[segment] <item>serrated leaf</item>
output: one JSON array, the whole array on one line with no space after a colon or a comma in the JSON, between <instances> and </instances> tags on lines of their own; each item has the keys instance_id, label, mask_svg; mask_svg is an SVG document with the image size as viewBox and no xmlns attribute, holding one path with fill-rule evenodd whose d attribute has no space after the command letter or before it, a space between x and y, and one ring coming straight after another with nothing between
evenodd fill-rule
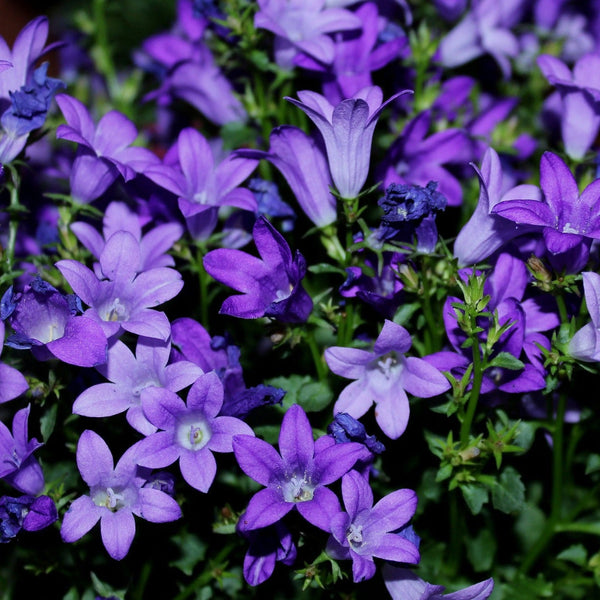
<instances>
[{"instance_id":1,"label":"serrated leaf","mask_svg":"<svg viewBox=\"0 0 600 600\"><path fill-rule=\"evenodd\" d=\"M466 503L473 515L479 514L483 505L489 501L489 494L487 489L483 486L472 484L461 484L460 488Z\"/></svg>"},{"instance_id":2,"label":"serrated leaf","mask_svg":"<svg viewBox=\"0 0 600 600\"><path fill-rule=\"evenodd\" d=\"M504 368L510 370L520 370L524 368L524 363L515 357L511 354L507 352L501 352L492 359L487 366L488 368L495 367Z\"/></svg>"},{"instance_id":3,"label":"serrated leaf","mask_svg":"<svg viewBox=\"0 0 600 600\"><path fill-rule=\"evenodd\" d=\"M521 476L516 470L511 467L507 467L501 474L497 482L492 488L492 502L494 507L502 512L509 513L518 512L523 508L525 499L525 487L521 480Z\"/></svg>"}]
</instances>

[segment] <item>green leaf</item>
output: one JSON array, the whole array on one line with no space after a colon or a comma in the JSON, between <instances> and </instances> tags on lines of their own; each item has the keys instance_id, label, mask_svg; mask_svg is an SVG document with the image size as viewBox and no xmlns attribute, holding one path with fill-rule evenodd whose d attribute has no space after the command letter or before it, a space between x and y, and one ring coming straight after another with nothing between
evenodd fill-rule
<instances>
[{"instance_id":1,"label":"green leaf","mask_svg":"<svg viewBox=\"0 0 600 600\"><path fill-rule=\"evenodd\" d=\"M590 454L587 459L586 466L585 474L587 475L595 472L600 470L600 455L596 454Z\"/></svg>"},{"instance_id":2,"label":"green leaf","mask_svg":"<svg viewBox=\"0 0 600 600\"><path fill-rule=\"evenodd\" d=\"M347 276L346 272L342 269L328 263L320 263L318 264L309 266L308 269L309 272L317 274L338 274L346 278Z\"/></svg>"},{"instance_id":3,"label":"green leaf","mask_svg":"<svg viewBox=\"0 0 600 600\"><path fill-rule=\"evenodd\" d=\"M587 551L585 547L581 544L575 544L566 549L558 554L557 558L561 560L569 561L583 568L587 563Z\"/></svg>"},{"instance_id":4,"label":"green leaf","mask_svg":"<svg viewBox=\"0 0 600 600\"><path fill-rule=\"evenodd\" d=\"M57 409L57 404L53 404L44 414L40 419L40 429L42 437L44 443L48 443L47 442L54 429L56 421Z\"/></svg>"},{"instance_id":5,"label":"green leaf","mask_svg":"<svg viewBox=\"0 0 600 600\"><path fill-rule=\"evenodd\" d=\"M180 535L174 536L172 539L181 552L181 557L177 560L171 562L169 566L178 567L186 576L191 576L196 565L205 558L207 548L207 544L195 535L184 531Z\"/></svg>"},{"instance_id":6,"label":"green leaf","mask_svg":"<svg viewBox=\"0 0 600 600\"><path fill-rule=\"evenodd\" d=\"M507 467L501 474L498 481L492 488L492 502L494 507L499 510L506 513L518 512L523 508L525 499L525 487L521 480L521 476L516 470L511 467Z\"/></svg>"},{"instance_id":7,"label":"green leaf","mask_svg":"<svg viewBox=\"0 0 600 600\"><path fill-rule=\"evenodd\" d=\"M479 514L484 504L488 502L489 498L488 490L484 486L473 484L461 484L460 488L466 503L471 511L473 515Z\"/></svg>"},{"instance_id":8,"label":"green leaf","mask_svg":"<svg viewBox=\"0 0 600 600\"><path fill-rule=\"evenodd\" d=\"M121 590L117 590L108 584L101 581L92 571L90 574L92 580L92 584L97 594L103 597L113 597L119 600L125 600L126 589Z\"/></svg>"},{"instance_id":9,"label":"green leaf","mask_svg":"<svg viewBox=\"0 0 600 600\"><path fill-rule=\"evenodd\" d=\"M467 538L465 541L467 549L467 556L473 567L476 572L489 571L493 563L497 548L496 539L489 529L482 529L476 537L472 538Z\"/></svg>"},{"instance_id":10,"label":"green leaf","mask_svg":"<svg viewBox=\"0 0 600 600\"><path fill-rule=\"evenodd\" d=\"M507 352L500 352L496 357L487 364L487 368L498 367L507 369L512 370L520 370L524 368L524 363L515 357L511 354Z\"/></svg>"},{"instance_id":11,"label":"green leaf","mask_svg":"<svg viewBox=\"0 0 600 600\"><path fill-rule=\"evenodd\" d=\"M327 383L315 381L310 377L306 376L293 375L289 377L277 377L267 381L267 384L284 389L286 394L283 400L283 408L287 410L292 404L298 404L302 406L306 412L316 412L327 408L331 403L333 399L333 394Z\"/></svg>"}]
</instances>

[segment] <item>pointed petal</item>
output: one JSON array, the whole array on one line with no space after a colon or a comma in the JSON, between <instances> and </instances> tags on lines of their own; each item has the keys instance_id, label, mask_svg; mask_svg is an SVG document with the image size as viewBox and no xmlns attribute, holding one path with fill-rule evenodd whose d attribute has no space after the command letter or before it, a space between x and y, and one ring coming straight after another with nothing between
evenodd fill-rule
<instances>
[{"instance_id":1,"label":"pointed petal","mask_svg":"<svg viewBox=\"0 0 600 600\"><path fill-rule=\"evenodd\" d=\"M116 560L120 560L126 556L129 550L135 536L135 521L132 513L126 509L121 509L115 512L107 511L102 515L101 522L101 535L103 543L110 556Z\"/></svg>"}]
</instances>

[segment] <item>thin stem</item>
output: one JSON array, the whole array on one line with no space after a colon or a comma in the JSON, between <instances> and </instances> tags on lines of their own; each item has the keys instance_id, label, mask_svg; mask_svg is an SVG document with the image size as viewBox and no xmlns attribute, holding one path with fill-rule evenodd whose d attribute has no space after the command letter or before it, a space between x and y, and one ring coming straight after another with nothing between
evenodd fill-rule
<instances>
[{"instance_id":1,"label":"thin stem","mask_svg":"<svg viewBox=\"0 0 600 600\"><path fill-rule=\"evenodd\" d=\"M198 275L200 302L200 322L204 327L208 327L208 286L209 276L203 265L203 260L204 252L202 248L199 247L196 258L196 264Z\"/></svg>"},{"instance_id":2,"label":"thin stem","mask_svg":"<svg viewBox=\"0 0 600 600\"><path fill-rule=\"evenodd\" d=\"M460 439L461 445L464 449L468 445L471 428L477 406L480 393L483 376L482 362L480 352L479 338L475 335L471 335L473 355L473 379L467 407L466 413L461 425L460 434Z\"/></svg>"},{"instance_id":3,"label":"thin stem","mask_svg":"<svg viewBox=\"0 0 600 600\"><path fill-rule=\"evenodd\" d=\"M568 323L568 315L564 298L562 294L555 295L561 323Z\"/></svg>"},{"instance_id":4,"label":"thin stem","mask_svg":"<svg viewBox=\"0 0 600 600\"><path fill-rule=\"evenodd\" d=\"M430 354L437 350L437 341L440 329L437 327L437 323L434 317L431 304L431 296L428 273L428 262L426 258L424 258L422 268L423 275L421 278L421 283L423 291L423 312L425 317L427 328L425 331L425 353Z\"/></svg>"},{"instance_id":5,"label":"thin stem","mask_svg":"<svg viewBox=\"0 0 600 600\"><path fill-rule=\"evenodd\" d=\"M315 339L314 332L311 328L306 333L305 338L310 350L313 360L319 381L324 381L327 375L327 370L324 363L322 353L320 352Z\"/></svg>"},{"instance_id":6,"label":"thin stem","mask_svg":"<svg viewBox=\"0 0 600 600\"><path fill-rule=\"evenodd\" d=\"M564 451L564 420L566 409L566 395L563 390L559 396L553 439L553 482L551 512L551 517L555 522L559 519L561 511L563 495L563 481L564 471L563 467Z\"/></svg>"}]
</instances>

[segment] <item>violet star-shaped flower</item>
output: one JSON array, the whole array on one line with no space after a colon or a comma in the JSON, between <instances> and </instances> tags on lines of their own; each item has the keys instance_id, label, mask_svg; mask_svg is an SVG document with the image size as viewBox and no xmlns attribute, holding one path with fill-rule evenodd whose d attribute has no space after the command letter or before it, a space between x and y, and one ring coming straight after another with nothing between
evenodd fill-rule
<instances>
[{"instance_id":1,"label":"violet star-shaped flower","mask_svg":"<svg viewBox=\"0 0 600 600\"><path fill-rule=\"evenodd\" d=\"M285 322L305 322L313 307L311 298L300 284L306 270L306 262L298 250L294 257L287 243L281 234L265 218L261 217L254 224L253 237L261 259L235 249L217 249L207 253L204 259L204 268L215 279L243 293L227 298L223 303L219 312L228 315L251 319L265 316L275 318Z\"/></svg>"},{"instance_id":2,"label":"violet star-shaped flower","mask_svg":"<svg viewBox=\"0 0 600 600\"><path fill-rule=\"evenodd\" d=\"M576 181L568 167L560 157L550 152L545 152L541 158L540 169L540 186L543 192L543 201L537 201L528 199L503 201L493 208L493 213L521 225L531 225L540 227L548 250L552 254L564 253L582 244L585 238L600 239L600 179L593 180L580 195Z\"/></svg>"},{"instance_id":3,"label":"violet star-shaped flower","mask_svg":"<svg viewBox=\"0 0 600 600\"><path fill-rule=\"evenodd\" d=\"M301 405L292 405L284 416L279 437L279 453L265 441L249 436L235 436L233 442L235 456L243 472L266 488L252 496L246 511L240 519L239 527L242 531L259 529L277 523L295 507L308 522L326 531L330 531L330 519L340 511L339 501L334 493L326 487L344 475L364 453L364 447L357 443L333 444L328 435L315 442L309 421Z\"/></svg>"},{"instance_id":4,"label":"violet star-shaped flower","mask_svg":"<svg viewBox=\"0 0 600 600\"><path fill-rule=\"evenodd\" d=\"M141 262L141 253L139 244L132 234L126 231L118 231L110 237L100 255L97 274L75 260L62 260L57 262L56 266L82 301L91 307L85 311L84 316L94 319L101 325L107 337L117 336L123 330L139 335L166 341L170 334L170 324L165 314L149 309L167 301L177 295L183 286L181 276L176 270L166 267L154 268L138 274Z\"/></svg>"},{"instance_id":5,"label":"violet star-shaped flower","mask_svg":"<svg viewBox=\"0 0 600 600\"><path fill-rule=\"evenodd\" d=\"M152 468L166 467L179 459L179 464L183 478L189 485L202 492L208 492L216 474L216 462L212 452L232 452L232 437L239 434L247 436L253 435L252 429L240 419L228 416L218 416L223 403L223 386L216 373L212 372L199 377L192 386L187 397L187 405L174 393L167 389L149 388L141 401L146 418L161 431L151 434L139 443L138 464Z\"/></svg>"},{"instance_id":6,"label":"violet star-shaped flower","mask_svg":"<svg viewBox=\"0 0 600 600\"><path fill-rule=\"evenodd\" d=\"M325 352L326 362L334 373L343 377L356 380L343 389L334 407L334 414L345 412L358 419L367 412L374 401L376 404L375 415L377 422L385 434L394 440L401 436L407 425L410 407L406 391L418 397L425 398L440 395L450 388L449 382L437 369L420 358L403 356L411 348L411 337L407 330L387 319L371 351L354 348L330 347Z\"/></svg>"},{"instance_id":7,"label":"violet star-shaped flower","mask_svg":"<svg viewBox=\"0 0 600 600\"><path fill-rule=\"evenodd\" d=\"M382 90L377 85L361 89L351 98L342 101L334 107L326 98L312 91L298 91L300 101L287 97L286 99L305 112L318 128L324 139L332 179L341 197L351 199L359 195L368 175L371 153L371 143L377 121L383 109L401 95L411 93L408 89L397 93L382 104L383 98Z\"/></svg>"},{"instance_id":8,"label":"violet star-shaped flower","mask_svg":"<svg viewBox=\"0 0 600 600\"><path fill-rule=\"evenodd\" d=\"M192 384L203 372L199 366L184 360L167 365L172 345L168 342L140 337L137 344L135 357L126 345L117 340L109 349L106 363L96 369L111 382L102 383L89 387L77 397L73 405L73 413L89 417L105 417L127 411L127 420L134 429L146 435L153 433L157 430L145 417L142 410L142 403L147 389L157 387L177 392Z\"/></svg>"},{"instance_id":9,"label":"violet star-shaped flower","mask_svg":"<svg viewBox=\"0 0 600 600\"><path fill-rule=\"evenodd\" d=\"M89 495L83 495L73 501L64 516L61 528L61 536L64 542L75 542L91 530L100 521L102 541L110 556L119 561L127 555L135 535L135 524L134 515L155 523L169 522L180 518L181 510L176 501L164 492L153 487L144 487L149 475L148 470L137 466L137 446L129 447L115 467L111 452L106 443L99 435L90 430L85 430L79 439L76 458L78 468L83 479L90 489Z\"/></svg>"},{"instance_id":10,"label":"violet star-shaped flower","mask_svg":"<svg viewBox=\"0 0 600 600\"><path fill-rule=\"evenodd\" d=\"M44 444L38 442L36 438L28 439L28 419L30 411L30 405L14 413L12 425L12 434L0 420L0 478L21 492L26 494L35 495L42 491L44 484L44 476L40 464L32 453Z\"/></svg>"},{"instance_id":11,"label":"violet star-shaped flower","mask_svg":"<svg viewBox=\"0 0 600 600\"><path fill-rule=\"evenodd\" d=\"M494 582L492 578L483 581L453 593L444 594L445 587L440 585L433 585L421 579L411 571L407 569L386 564L383 568L383 576L385 584L393 600L486 600L492 593L494 586Z\"/></svg>"},{"instance_id":12,"label":"violet star-shaped flower","mask_svg":"<svg viewBox=\"0 0 600 600\"><path fill-rule=\"evenodd\" d=\"M417 504L417 496L413 490L401 489L386 496L373 506L373 493L367 480L356 471L352 470L342 477L342 494L347 512L340 512L331 518L331 533L326 550L331 557L337 560L352 560L353 578L355 583L372 578L376 571L374 557L405 563L418 563L420 559L418 548L404 537L393 532L404 526L414 515Z\"/></svg>"}]
</instances>

